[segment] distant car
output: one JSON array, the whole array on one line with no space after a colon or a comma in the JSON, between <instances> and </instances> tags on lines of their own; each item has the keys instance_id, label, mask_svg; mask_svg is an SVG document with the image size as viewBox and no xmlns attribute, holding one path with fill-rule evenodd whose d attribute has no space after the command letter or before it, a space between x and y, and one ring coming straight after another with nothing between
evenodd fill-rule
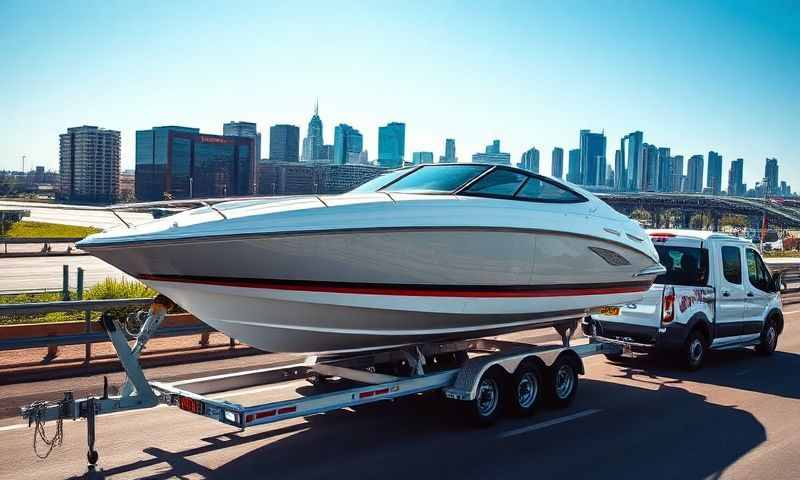
<instances>
[{"instance_id":1,"label":"distant car","mask_svg":"<svg viewBox=\"0 0 800 480\"><path fill-rule=\"evenodd\" d=\"M783 328L783 316L780 292L783 287L779 274L771 274L752 242L725 234L702 231L678 230L648 231L667 272L658 277L641 302L632 305L606 307L582 321L584 333L594 341L621 344L629 350L662 350L672 352L687 369L700 369L708 349L729 349L755 345L757 352L768 355L774 351Z\"/></svg>"}]
</instances>

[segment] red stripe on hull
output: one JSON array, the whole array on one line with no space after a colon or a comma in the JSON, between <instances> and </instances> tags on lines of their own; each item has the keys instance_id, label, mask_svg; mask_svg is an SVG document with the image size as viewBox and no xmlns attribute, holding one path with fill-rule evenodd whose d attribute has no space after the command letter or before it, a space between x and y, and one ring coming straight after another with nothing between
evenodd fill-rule
<instances>
[{"instance_id":1,"label":"red stripe on hull","mask_svg":"<svg viewBox=\"0 0 800 480\"><path fill-rule=\"evenodd\" d=\"M137 277L145 280L247 288L329 293L400 296L433 297L496 298L531 298L598 295L643 292L649 289L650 282L632 282L594 287L590 285L560 286L540 286L528 289L517 287L484 287L469 289L461 289L457 287L437 288L416 288L405 286L395 287L383 285L378 286L360 285L355 286L326 284L322 285L310 283L296 283L268 280L215 278L205 278L142 274Z\"/></svg>"}]
</instances>

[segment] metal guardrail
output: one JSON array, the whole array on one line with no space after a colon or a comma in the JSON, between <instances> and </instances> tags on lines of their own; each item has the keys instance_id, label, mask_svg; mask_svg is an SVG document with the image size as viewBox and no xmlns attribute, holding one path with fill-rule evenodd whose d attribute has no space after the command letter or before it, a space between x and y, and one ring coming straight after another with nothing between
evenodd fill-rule
<instances>
[{"instance_id":1,"label":"metal guardrail","mask_svg":"<svg viewBox=\"0 0 800 480\"><path fill-rule=\"evenodd\" d=\"M99 322L88 321L83 324L85 332L77 333L66 333L31 336L15 336L12 329L22 329L22 325L0 327L0 351L42 347L48 347L48 357L56 357L58 346L86 344L86 364L91 360L91 344L109 341L107 333L98 327ZM148 306L153 302L153 298L137 298L135 299L114 299L67 301L0 305L0 315L18 315L43 314L57 312L103 312L119 308ZM203 323L196 320L196 324L172 326L163 326L154 335L160 337L168 337L198 334L202 335L200 345L208 345L208 334L215 330ZM66 323L52 323L48 324L24 325L26 331L39 326L44 330L48 328L58 329L67 325ZM70 321L68 327L76 328L76 324Z\"/></svg>"}]
</instances>

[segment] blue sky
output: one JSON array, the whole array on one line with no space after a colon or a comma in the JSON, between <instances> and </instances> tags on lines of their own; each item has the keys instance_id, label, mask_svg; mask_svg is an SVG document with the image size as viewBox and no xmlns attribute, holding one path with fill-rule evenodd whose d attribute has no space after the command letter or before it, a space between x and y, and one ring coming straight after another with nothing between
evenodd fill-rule
<instances>
[{"instance_id":1,"label":"blue sky","mask_svg":"<svg viewBox=\"0 0 800 480\"><path fill-rule=\"evenodd\" d=\"M0 66L0 169L19 168L21 155L28 155L28 165L58 166L58 135L71 126L90 124L122 131L124 169L134 167L134 130L169 124L192 126L208 133L220 133L225 120L254 120L265 134L263 150L268 150L268 125L286 123L298 124L304 137L315 97L319 97L326 142L332 143L333 127L343 121L361 130L372 159L377 153L377 126L396 120L407 123L407 152L427 149L442 155L445 137L456 137L458 155L463 162L497 137L516 163L522 151L535 145L542 153L542 172L549 172L552 147L577 148L579 129L606 130L611 161L623 133L644 130L645 140L686 156L715 150L723 154L724 183L731 159L745 158L745 179L750 186L762 177L765 157L778 157L781 177L800 189L800 5L796 2L679 1L429 2L224 2L22 1L4 0L0 2Z\"/></svg>"}]
</instances>

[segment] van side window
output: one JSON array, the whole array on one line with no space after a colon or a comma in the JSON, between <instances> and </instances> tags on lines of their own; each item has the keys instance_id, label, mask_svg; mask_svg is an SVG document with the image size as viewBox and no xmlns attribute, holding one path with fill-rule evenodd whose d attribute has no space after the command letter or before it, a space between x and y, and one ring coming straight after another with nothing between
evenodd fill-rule
<instances>
[{"instance_id":1,"label":"van side window","mask_svg":"<svg viewBox=\"0 0 800 480\"><path fill-rule=\"evenodd\" d=\"M722 266L725 279L732 284L742 284L740 250L738 247L726 246L721 247L722 259Z\"/></svg>"},{"instance_id":2,"label":"van side window","mask_svg":"<svg viewBox=\"0 0 800 480\"><path fill-rule=\"evenodd\" d=\"M758 254L753 249L746 249L746 256L749 280L752 285L760 290L767 292L771 291L771 277L766 267Z\"/></svg>"}]
</instances>

